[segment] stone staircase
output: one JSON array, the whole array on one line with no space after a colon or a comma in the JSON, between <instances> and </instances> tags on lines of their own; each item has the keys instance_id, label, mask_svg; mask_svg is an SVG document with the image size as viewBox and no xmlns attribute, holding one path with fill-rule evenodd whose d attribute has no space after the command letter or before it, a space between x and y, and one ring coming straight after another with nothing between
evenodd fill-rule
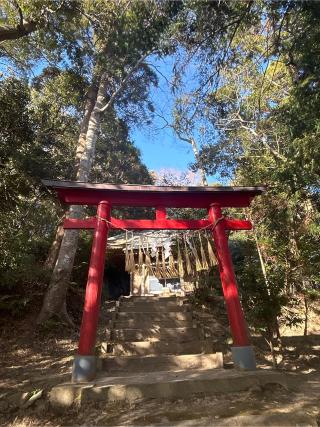
<instances>
[{"instance_id":1,"label":"stone staircase","mask_svg":"<svg viewBox=\"0 0 320 427\"><path fill-rule=\"evenodd\" d=\"M203 329L193 317L191 307L186 298L176 297L154 297L138 297L122 298L119 302L108 329L108 343L105 347L106 353L101 360L101 371L110 375L135 375L136 373L162 371L176 371L190 369L211 369L223 367L223 358L222 353L213 353L211 341L205 339Z\"/></svg>"},{"instance_id":2,"label":"stone staircase","mask_svg":"<svg viewBox=\"0 0 320 427\"><path fill-rule=\"evenodd\" d=\"M271 371L241 371L234 369L223 369L223 356L221 352L214 352L213 336L208 335L207 321L198 318L185 297L124 297L118 302L108 326L106 343L102 344L102 353L99 358L97 377L92 382L82 383L65 383L54 387L49 394L51 405L57 408L65 408L86 402L97 401L110 402L122 400L133 401L143 399L181 399L196 395L205 396L217 393L236 392L271 383L287 384L287 379L282 373Z\"/></svg>"}]
</instances>

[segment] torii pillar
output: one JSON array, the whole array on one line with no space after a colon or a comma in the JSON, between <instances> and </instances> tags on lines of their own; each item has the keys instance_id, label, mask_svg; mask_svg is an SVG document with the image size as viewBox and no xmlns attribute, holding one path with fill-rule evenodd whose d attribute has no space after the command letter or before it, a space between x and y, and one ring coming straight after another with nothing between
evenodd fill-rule
<instances>
[{"instance_id":1,"label":"torii pillar","mask_svg":"<svg viewBox=\"0 0 320 427\"><path fill-rule=\"evenodd\" d=\"M236 366L245 369L252 370L256 368L255 354L250 343L250 337L245 319L241 305L238 291L238 287L235 275L226 232L226 228L224 218L219 204L212 204L209 209L209 219L212 220L213 226L212 232L215 245L218 262L221 281L231 332L233 339L233 345L231 348L233 359Z\"/></svg>"}]
</instances>

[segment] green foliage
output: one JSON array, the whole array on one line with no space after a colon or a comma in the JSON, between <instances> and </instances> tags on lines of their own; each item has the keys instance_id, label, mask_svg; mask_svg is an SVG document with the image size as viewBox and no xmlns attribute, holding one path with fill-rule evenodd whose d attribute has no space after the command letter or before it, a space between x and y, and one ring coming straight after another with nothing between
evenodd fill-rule
<instances>
[{"instance_id":1,"label":"green foliage","mask_svg":"<svg viewBox=\"0 0 320 427\"><path fill-rule=\"evenodd\" d=\"M286 305L287 299L282 293L281 278L281 269L273 269L272 275L268 275L268 284L266 284L263 276L257 255L257 250L253 241L240 239L233 239L230 244L232 251L236 274L240 290L242 304L246 314L249 324L261 333L266 333L271 324L273 327L274 320L280 315L282 305Z\"/></svg>"},{"instance_id":2,"label":"green foliage","mask_svg":"<svg viewBox=\"0 0 320 427\"><path fill-rule=\"evenodd\" d=\"M40 189L40 179L46 176L52 176L65 162L58 164L59 158L65 161L63 153L59 155L55 154L56 147L52 148L58 136L59 128L48 137L42 143L44 130L48 125L54 126L53 118L48 116L47 120L39 119L36 112L36 108L32 101L32 94L27 82L12 78L0 80L0 118L1 122L0 137L0 151L1 163L0 174L1 202L0 217L1 221L0 242L2 255L0 263L0 275L1 285L16 292L13 288L17 284L36 282L42 279L43 273L35 266L44 261L54 230L54 224L61 213Z\"/></svg>"},{"instance_id":3,"label":"green foliage","mask_svg":"<svg viewBox=\"0 0 320 427\"><path fill-rule=\"evenodd\" d=\"M89 87L96 86L102 72L108 76L106 103L118 90L118 95L104 117L96 148L96 156L90 180L115 182L152 183L152 177L141 161L140 154L129 139L129 125L149 120L153 107L149 99L150 85L157 85L157 77L150 67L143 63L132 73L125 87L121 88L122 82L142 56L162 49L162 35L181 6L180 2L82 1L35 1L23 0L18 2L5 1L0 5L1 39L0 53L4 64L0 82L0 156L1 222L0 243L3 256L0 265L0 278L2 289L15 298L17 286L41 285L48 280L43 265L58 224L63 214L63 209L55 203L42 187L41 178L64 179L74 179L77 173L75 155L81 121ZM84 234L75 271L75 278L83 281L90 244L90 238Z\"/></svg>"},{"instance_id":4,"label":"green foliage","mask_svg":"<svg viewBox=\"0 0 320 427\"><path fill-rule=\"evenodd\" d=\"M254 202L248 214L254 222L256 239L246 242L241 240L237 241L235 259L244 305L252 324L261 330L272 326L284 306L289 306L299 293L318 292L320 260L318 248L319 232L319 126L319 77L320 19L319 8L315 2L239 2L212 4L205 2L187 2L188 7L192 10L191 16L180 29L184 34L191 33L193 37L184 39L188 58L177 68L180 73L179 80L188 60L193 66L195 57L202 58L198 77L200 85L186 96L179 95L177 109L179 120L184 119L191 130L200 122L204 130L202 147L199 161L194 166L195 171L200 165L211 175L219 173L221 177L231 179L235 185L268 184L267 195ZM265 268L266 278L261 272L261 262ZM261 260L258 256L257 244L261 253ZM224 17L217 23L221 13Z\"/></svg>"}]
</instances>

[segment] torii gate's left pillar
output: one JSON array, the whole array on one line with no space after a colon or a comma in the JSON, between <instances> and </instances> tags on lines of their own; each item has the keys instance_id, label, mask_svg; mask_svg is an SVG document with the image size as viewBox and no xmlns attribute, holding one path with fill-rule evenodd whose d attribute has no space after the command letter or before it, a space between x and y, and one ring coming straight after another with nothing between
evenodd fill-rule
<instances>
[{"instance_id":1,"label":"torii gate's left pillar","mask_svg":"<svg viewBox=\"0 0 320 427\"><path fill-rule=\"evenodd\" d=\"M97 358L94 354L99 315L100 311L100 304L103 281L106 247L110 219L111 205L106 201L101 201L98 206L96 224L93 241L85 297L84 307L79 342L78 353L75 357L73 366L72 381L77 382L90 381L95 377L97 366Z\"/></svg>"}]
</instances>

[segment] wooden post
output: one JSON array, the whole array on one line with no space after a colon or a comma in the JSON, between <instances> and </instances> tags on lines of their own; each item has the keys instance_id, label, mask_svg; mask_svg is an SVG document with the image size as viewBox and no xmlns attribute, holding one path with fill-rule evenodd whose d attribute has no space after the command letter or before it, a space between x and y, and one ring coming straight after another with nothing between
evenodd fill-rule
<instances>
[{"instance_id":1,"label":"wooden post","mask_svg":"<svg viewBox=\"0 0 320 427\"><path fill-rule=\"evenodd\" d=\"M217 253L221 280L226 306L231 332L233 339L234 346L232 350L235 363L243 368L254 369L255 365L254 355L250 344L250 340L247 326L239 299L238 288L235 276L225 228L224 220L220 206L216 204L212 204L209 209L209 218L213 224L213 237Z\"/></svg>"},{"instance_id":2,"label":"wooden post","mask_svg":"<svg viewBox=\"0 0 320 427\"><path fill-rule=\"evenodd\" d=\"M83 355L92 355L93 353L96 339L97 328L100 309L100 303L103 279L104 272L106 245L109 225L105 220L110 220L110 203L103 201L99 203L97 211L97 224L94 233L88 277L86 289L84 308L80 333L80 337L78 354Z\"/></svg>"}]
</instances>

